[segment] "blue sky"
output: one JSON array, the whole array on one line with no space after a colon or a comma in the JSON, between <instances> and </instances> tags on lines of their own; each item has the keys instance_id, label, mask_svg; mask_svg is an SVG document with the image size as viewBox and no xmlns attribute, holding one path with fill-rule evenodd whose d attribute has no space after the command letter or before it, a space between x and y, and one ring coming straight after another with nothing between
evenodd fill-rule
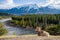
<instances>
[{"instance_id":1,"label":"blue sky","mask_svg":"<svg viewBox=\"0 0 60 40\"><path fill-rule=\"evenodd\" d=\"M19 3L23 4L28 3L38 3L46 1L44 0L14 0L14 2L18 4Z\"/></svg>"},{"instance_id":2,"label":"blue sky","mask_svg":"<svg viewBox=\"0 0 60 40\"><path fill-rule=\"evenodd\" d=\"M48 6L50 8L60 9L60 0L0 0L0 9L10 9L14 7L23 5L30 4L36 4L40 7L44 7Z\"/></svg>"},{"instance_id":3,"label":"blue sky","mask_svg":"<svg viewBox=\"0 0 60 40\"><path fill-rule=\"evenodd\" d=\"M8 0L8 1L12 2L12 1L17 4L21 4L32 3L36 3L45 2L47 0ZM0 4L1 2L2 4L7 2L7 0L1 0L0 0Z\"/></svg>"}]
</instances>

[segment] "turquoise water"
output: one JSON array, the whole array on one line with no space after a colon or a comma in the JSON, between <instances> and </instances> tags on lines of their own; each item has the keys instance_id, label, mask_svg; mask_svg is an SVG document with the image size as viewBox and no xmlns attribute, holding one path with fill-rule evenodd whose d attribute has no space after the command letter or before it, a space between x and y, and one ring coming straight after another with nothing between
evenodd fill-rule
<instances>
[{"instance_id":1,"label":"turquoise water","mask_svg":"<svg viewBox=\"0 0 60 40\"><path fill-rule=\"evenodd\" d=\"M4 20L0 20L0 21L5 23L5 26L4 26L8 31L9 32L5 35L17 35L17 36L29 34L34 34L35 33L32 27L32 29L25 28L17 27L10 26L5 22L9 21L5 19ZM10 20L11 20L11 19L10 18Z\"/></svg>"}]
</instances>

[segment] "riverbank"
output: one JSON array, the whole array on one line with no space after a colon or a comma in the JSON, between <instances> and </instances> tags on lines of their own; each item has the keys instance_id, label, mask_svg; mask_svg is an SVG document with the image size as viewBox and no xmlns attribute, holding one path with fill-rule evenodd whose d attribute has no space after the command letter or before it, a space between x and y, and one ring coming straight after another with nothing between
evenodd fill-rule
<instances>
[{"instance_id":1,"label":"riverbank","mask_svg":"<svg viewBox=\"0 0 60 40\"><path fill-rule=\"evenodd\" d=\"M1 19L0 22L5 22L9 20L13 20L11 18L7 18L5 19Z\"/></svg>"},{"instance_id":2,"label":"riverbank","mask_svg":"<svg viewBox=\"0 0 60 40\"><path fill-rule=\"evenodd\" d=\"M34 30L32 29L24 28L26 29L19 27L21 26L17 27L19 26L11 26L9 22L9 20L13 20L10 18L1 20L0 21L1 22L5 23L4 24L4 28L6 28L8 32L6 35L3 36L15 35L19 36L22 35L26 35L27 33L27 35L31 34L35 34Z\"/></svg>"}]
</instances>

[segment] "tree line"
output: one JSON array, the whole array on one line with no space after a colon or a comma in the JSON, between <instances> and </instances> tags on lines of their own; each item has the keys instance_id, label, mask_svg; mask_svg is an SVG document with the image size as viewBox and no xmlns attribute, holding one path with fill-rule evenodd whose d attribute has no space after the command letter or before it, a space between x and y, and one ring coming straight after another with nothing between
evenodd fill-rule
<instances>
[{"instance_id":1,"label":"tree line","mask_svg":"<svg viewBox=\"0 0 60 40\"><path fill-rule=\"evenodd\" d=\"M48 15L50 14L44 14L46 15L43 14L39 15L26 15L18 16L14 17L16 16L12 17L13 21L11 22L15 22L16 25L25 26L29 25L30 26L34 27L39 26L43 24L49 25L50 24L60 24L60 15L56 14L52 14Z\"/></svg>"}]
</instances>

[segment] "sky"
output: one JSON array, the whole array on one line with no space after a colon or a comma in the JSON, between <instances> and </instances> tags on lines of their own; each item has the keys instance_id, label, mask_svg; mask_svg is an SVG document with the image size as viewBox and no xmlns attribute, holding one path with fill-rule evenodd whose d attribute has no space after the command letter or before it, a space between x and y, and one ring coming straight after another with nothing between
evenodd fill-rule
<instances>
[{"instance_id":1,"label":"sky","mask_svg":"<svg viewBox=\"0 0 60 40\"><path fill-rule=\"evenodd\" d=\"M37 4L39 8L40 7L46 7L46 6L53 9L60 9L60 0L0 0L0 9L9 9L19 6L29 4Z\"/></svg>"}]
</instances>

